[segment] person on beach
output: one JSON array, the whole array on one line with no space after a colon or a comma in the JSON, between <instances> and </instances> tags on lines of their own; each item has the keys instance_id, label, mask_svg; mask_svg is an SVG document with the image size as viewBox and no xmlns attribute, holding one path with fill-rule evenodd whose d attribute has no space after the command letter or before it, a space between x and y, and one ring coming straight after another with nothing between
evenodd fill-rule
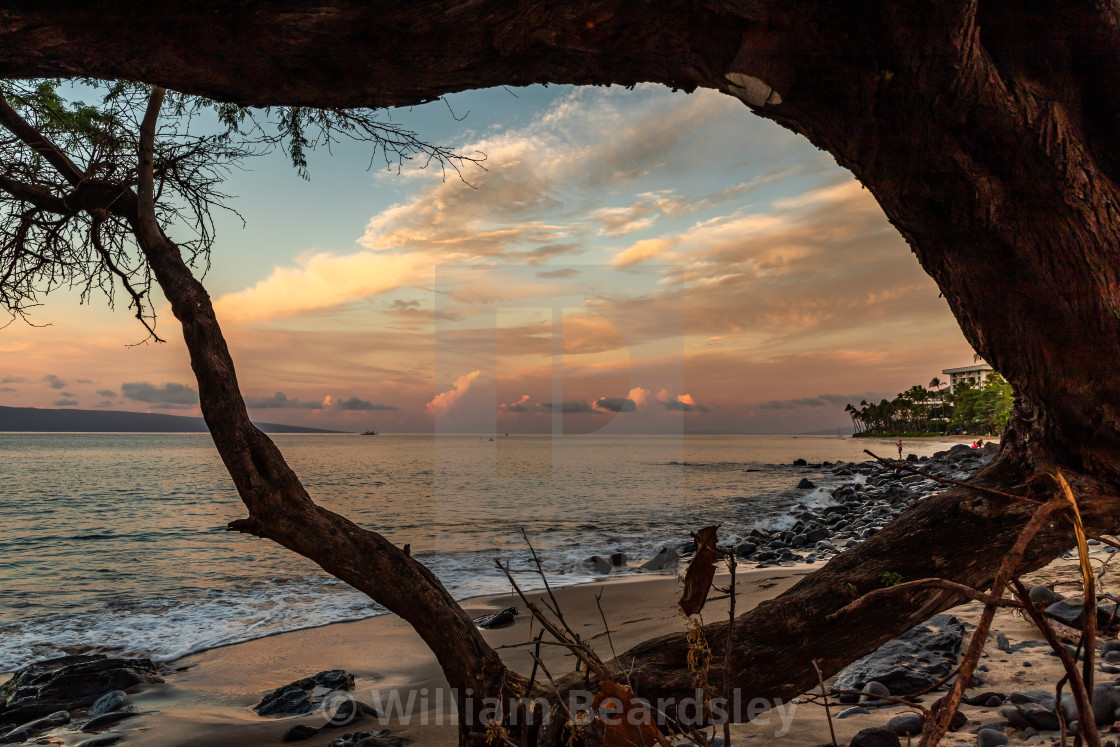
<instances>
[{"instance_id":1,"label":"person on beach","mask_svg":"<svg viewBox=\"0 0 1120 747\"><path fill-rule=\"evenodd\" d=\"M900 460L902 459L903 443L901 439L899 439L896 444L898 451L898 455Z\"/></svg>"}]
</instances>

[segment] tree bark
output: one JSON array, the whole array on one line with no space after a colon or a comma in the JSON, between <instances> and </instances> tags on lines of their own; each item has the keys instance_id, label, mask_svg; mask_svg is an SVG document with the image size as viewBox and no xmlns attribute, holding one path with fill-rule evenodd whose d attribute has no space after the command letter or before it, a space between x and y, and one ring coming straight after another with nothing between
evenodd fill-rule
<instances>
[{"instance_id":1,"label":"tree bark","mask_svg":"<svg viewBox=\"0 0 1120 747\"><path fill-rule=\"evenodd\" d=\"M870 190L943 292L967 339L1017 390L1015 417L999 459L976 482L1019 490L1037 475L1061 468L1078 494L1087 527L1099 533L1120 530L1120 201L1116 183L1120 160L1120 8L1117 3L973 1L926 3L724 2L647 4L606 0L578 5L535 2L358 3L347 0L230 4L170 2L139 12L128 2L90 10L84 4L13 2L0 11L0 76L81 75L135 78L241 103L370 106L413 104L464 89L542 82L592 84L655 82L688 90L703 86L740 97L755 114L772 119L830 152ZM867 592L888 570L909 579L937 576L984 588L1030 513L1021 506L958 488L921 502L869 541L843 554L783 595L736 619L730 677L745 697L790 698L813 685L812 658L828 673L959 599L950 591L926 589L831 622L826 616L848 603L847 583ZM214 439L251 512L242 526L307 555L359 589L405 608L454 681L472 681L476 664L500 673L500 663L430 573L381 538L313 505L270 441L248 423L230 360L205 293L162 237L144 247L184 329ZM644 697L680 697L692 691L682 635L649 641L620 657ZM1031 546L1023 570L1037 567L1071 544L1065 525L1056 522ZM717 661L722 658L723 622L705 629ZM393 589L423 588L421 599L402 599Z\"/></svg>"}]
</instances>

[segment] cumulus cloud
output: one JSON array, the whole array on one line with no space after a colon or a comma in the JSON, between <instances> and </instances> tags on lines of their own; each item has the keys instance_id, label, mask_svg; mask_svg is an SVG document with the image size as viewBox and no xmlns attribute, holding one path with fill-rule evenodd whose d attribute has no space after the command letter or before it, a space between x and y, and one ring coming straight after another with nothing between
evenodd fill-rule
<instances>
[{"instance_id":1,"label":"cumulus cloud","mask_svg":"<svg viewBox=\"0 0 1120 747\"><path fill-rule=\"evenodd\" d=\"M180 383L170 382L158 386L150 382L126 382L121 384L121 393L123 397L131 400L159 406L175 405L177 406L198 404L198 392L186 385ZM162 409L176 409L164 407Z\"/></svg>"},{"instance_id":2,"label":"cumulus cloud","mask_svg":"<svg viewBox=\"0 0 1120 747\"><path fill-rule=\"evenodd\" d=\"M617 413L622 412L633 412L637 410L637 406L635 402L629 398L615 397L601 397L593 403L593 407L598 410Z\"/></svg>"},{"instance_id":3,"label":"cumulus cloud","mask_svg":"<svg viewBox=\"0 0 1120 747\"><path fill-rule=\"evenodd\" d=\"M322 405L316 401L302 401L297 398L289 398L282 392L278 392L268 397L254 397L250 396L243 398L247 407L253 409L279 409L288 408L311 409L319 409Z\"/></svg>"},{"instance_id":4,"label":"cumulus cloud","mask_svg":"<svg viewBox=\"0 0 1120 747\"><path fill-rule=\"evenodd\" d=\"M447 414L468 391L472 383L480 374L480 370L475 370L459 377L452 385L450 389L435 396L426 406L426 411L430 414Z\"/></svg>"},{"instance_id":5,"label":"cumulus cloud","mask_svg":"<svg viewBox=\"0 0 1120 747\"><path fill-rule=\"evenodd\" d=\"M555 402L546 402L538 403L537 408L545 412L560 412L564 414L597 413L590 404L584 401L572 400L573 401Z\"/></svg>"},{"instance_id":6,"label":"cumulus cloud","mask_svg":"<svg viewBox=\"0 0 1120 747\"><path fill-rule=\"evenodd\" d=\"M109 399L113 399L117 397L117 392L114 390L103 389L96 392L101 397Z\"/></svg>"},{"instance_id":7,"label":"cumulus cloud","mask_svg":"<svg viewBox=\"0 0 1120 747\"><path fill-rule=\"evenodd\" d=\"M811 397L805 397L782 400L772 400L758 404L757 408L772 410L793 410L803 408L842 408L849 403L855 404L862 400L873 401L877 402L892 395L865 392L861 394L822 394Z\"/></svg>"},{"instance_id":8,"label":"cumulus cloud","mask_svg":"<svg viewBox=\"0 0 1120 747\"><path fill-rule=\"evenodd\" d=\"M49 374L42 379L47 382L50 388L58 390L64 389L67 385L67 382L61 379L57 375Z\"/></svg>"},{"instance_id":9,"label":"cumulus cloud","mask_svg":"<svg viewBox=\"0 0 1120 747\"><path fill-rule=\"evenodd\" d=\"M338 409L346 411L392 411L398 408L394 406L375 403L352 396L352 397L337 401L334 406Z\"/></svg>"},{"instance_id":10,"label":"cumulus cloud","mask_svg":"<svg viewBox=\"0 0 1120 747\"><path fill-rule=\"evenodd\" d=\"M650 390L639 387L634 387L628 393L627 398L635 403L636 406L642 406L647 402L651 395Z\"/></svg>"},{"instance_id":11,"label":"cumulus cloud","mask_svg":"<svg viewBox=\"0 0 1120 747\"><path fill-rule=\"evenodd\" d=\"M688 393L672 396L667 389L662 389L657 395L657 400L667 410L687 412L707 412L710 410L705 406L700 404Z\"/></svg>"},{"instance_id":12,"label":"cumulus cloud","mask_svg":"<svg viewBox=\"0 0 1120 747\"><path fill-rule=\"evenodd\" d=\"M530 399L529 394L523 394L517 401L510 403L505 403L499 404L499 410L503 412L511 412L520 413L527 412L528 408L526 406Z\"/></svg>"}]
</instances>

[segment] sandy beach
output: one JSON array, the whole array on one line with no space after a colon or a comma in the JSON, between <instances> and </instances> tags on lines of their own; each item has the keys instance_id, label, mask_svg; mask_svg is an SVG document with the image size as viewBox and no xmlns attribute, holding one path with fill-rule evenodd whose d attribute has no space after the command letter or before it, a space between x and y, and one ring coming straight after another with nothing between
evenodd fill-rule
<instances>
[{"instance_id":1,"label":"sandy beach","mask_svg":"<svg viewBox=\"0 0 1120 747\"><path fill-rule=\"evenodd\" d=\"M356 675L355 699L383 708L395 690L404 702L414 692L418 704L407 723L395 716L382 721L368 716L347 727L327 729L301 744L322 747L348 731L374 731L385 727L408 744L454 747L455 725L446 702L437 705L435 694L447 685L435 660L412 629L393 614L375 618L286 633L198 653L170 663L172 670L164 684L144 687L129 698L144 715L121 723L114 731L123 734L128 744L206 747L280 744L284 731L298 722L321 727L326 719L319 713L293 718L262 718L251 710L265 691L326 669L344 669ZM684 621L675 608L681 586L675 574L649 575L562 588L555 592L571 624L608 656L610 652L595 599L600 593L617 652L656 635L684 630ZM1006 692L1036 688L1051 690L1061 674L1059 661L1043 647L1019 647L1023 641L1042 641L1025 617L1004 609L998 613L982 660L984 684L977 690ZM831 743L824 710L817 705L794 702L782 719L776 713L732 728L736 739L754 744L778 743L795 747L813 747ZM737 583L740 610L782 593L814 568L802 566L740 570ZM504 659L517 671L527 672L532 665L526 648L515 646L528 640L530 619L523 609L513 626L484 632L489 641L500 649ZM849 706L833 705L832 712L837 741L843 745L863 728L882 725L907 709L893 705L839 720L837 714ZM1076 560L1060 559L1023 579L1030 584L1047 583L1067 595L1080 593ZM976 744L975 729L1003 722L997 707L962 706L970 723L941 741L943 745ZM464 606L473 617L520 604L514 596L506 595L470 599ZM545 660L555 673L570 671L571 663L559 648L544 649ZM960 620L974 625L982 608L977 602L951 610ZM713 601L705 609L706 620L726 616L726 601ZM57 744L76 745L89 735L72 733L51 738ZM1106 565L1102 588L1116 586L1117 571ZM996 633L1006 636L1016 653L998 649ZM1029 744L1021 732L1009 731L1012 744ZM1100 564L1109 558L1098 545L1093 554ZM939 694L921 699L927 708ZM1097 682L1110 682L1115 678L1100 674Z\"/></svg>"}]
</instances>

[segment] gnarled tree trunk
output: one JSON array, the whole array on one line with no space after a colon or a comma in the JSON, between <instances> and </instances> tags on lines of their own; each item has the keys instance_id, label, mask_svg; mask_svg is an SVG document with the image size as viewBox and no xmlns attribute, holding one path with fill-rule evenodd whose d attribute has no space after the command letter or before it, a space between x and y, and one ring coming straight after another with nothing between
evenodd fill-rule
<instances>
[{"instance_id":1,"label":"gnarled tree trunk","mask_svg":"<svg viewBox=\"0 0 1120 747\"><path fill-rule=\"evenodd\" d=\"M971 345L1008 378L1020 396L1000 458L976 481L1009 489L1056 468L1071 479L1089 529L1109 533L1120 528L1120 206L1116 181L1120 152L1120 10L1116 3L968 1L929 3L779 3L756 0L656 4L603 0L574 5L543 2L364 3L324 0L313 7L291 2L228 5L215 1L165 4L136 14L125 2L93 11L80 4L9 3L0 13L0 76L85 75L135 78L240 103L371 106L411 104L463 89L542 82L589 84L656 82L689 90L704 85L739 97L752 109L826 148L872 192L943 292ZM736 622L731 679L745 697L790 697L813 684L813 657L830 673L921 619L961 600L944 591L913 592L907 602L869 605L848 619L826 619L849 600L837 591L849 583L866 592L886 570L910 579L937 575L974 586L986 585L1029 514L1020 506L958 488L917 505L881 532ZM272 444L248 423L228 355L203 290L154 234L145 248L186 334L208 424L252 517L238 524L306 555L412 621L440 658L452 683L483 677L491 694L507 682L500 663L431 574L377 536L313 505ZM667 636L622 655L642 696L685 695L692 689L683 636ZM1058 525L1039 537L1022 570L1038 567L1070 543ZM722 624L708 630L719 662Z\"/></svg>"}]
</instances>

